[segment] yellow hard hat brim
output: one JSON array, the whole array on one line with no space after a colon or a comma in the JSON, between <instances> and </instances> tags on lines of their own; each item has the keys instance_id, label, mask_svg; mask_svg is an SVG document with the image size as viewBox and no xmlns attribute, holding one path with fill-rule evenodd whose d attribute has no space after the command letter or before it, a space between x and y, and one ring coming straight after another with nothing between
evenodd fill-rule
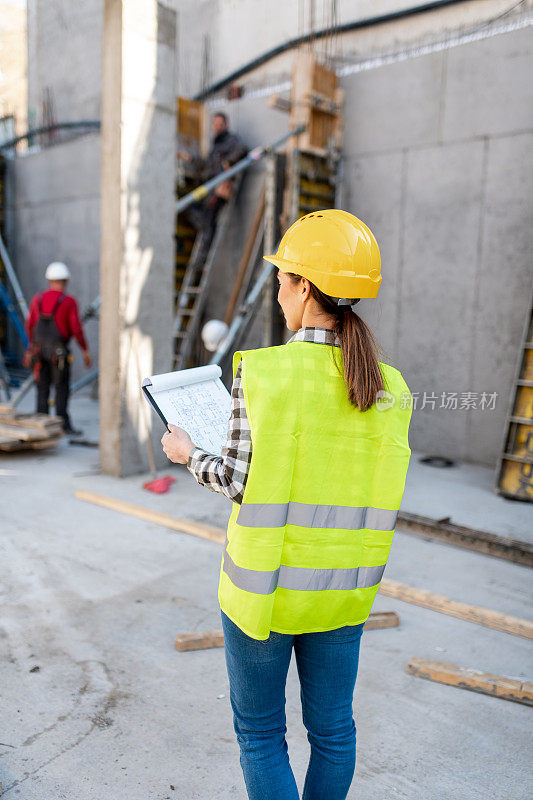
<instances>
[{"instance_id":1,"label":"yellow hard hat brim","mask_svg":"<svg viewBox=\"0 0 533 800\"><path fill-rule=\"evenodd\" d=\"M265 255L263 259L273 264L281 271L285 273L293 273L306 278L313 283L323 292L331 297L364 298L376 298L381 284L382 276L378 275L374 278L367 275L358 275L353 272L349 272L345 276L328 274L304 265L279 258L275 255Z\"/></svg>"}]
</instances>

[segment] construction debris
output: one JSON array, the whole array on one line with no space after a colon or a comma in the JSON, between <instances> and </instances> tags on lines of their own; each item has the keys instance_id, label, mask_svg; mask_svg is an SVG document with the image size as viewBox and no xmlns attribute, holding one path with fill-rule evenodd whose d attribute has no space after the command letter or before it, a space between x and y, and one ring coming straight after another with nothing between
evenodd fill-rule
<instances>
[{"instance_id":1,"label":"construction debris","mask_svg":"<svg viewBox=\"0 0 533 800\"><path fill-rule=\"evenodd\" d=\"M524 682L519 679L488 673L473 669L445 663L434 662L416 658L412 658L407 666L407 672L418 677L448 685L528 705L533 705L533 682Z\"/></svg>"},{"instance_id":2,"label":"construction debris","mask_svg":"<svg viewBox=\"0 0 533 800\"><path fill-rule=\"evenodd\" d=\"M10 406L0 406L0 452L7 452L31 449L44 449L56 446L63 435L63 421L61 417L51 416L44 414L32 414L15 412Z\"/></svg>"}]
</instances>

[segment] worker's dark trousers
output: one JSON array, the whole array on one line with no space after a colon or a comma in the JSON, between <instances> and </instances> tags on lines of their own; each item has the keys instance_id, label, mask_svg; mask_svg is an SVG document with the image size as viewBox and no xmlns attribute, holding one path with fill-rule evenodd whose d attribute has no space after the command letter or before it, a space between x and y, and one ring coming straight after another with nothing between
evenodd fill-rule
<instances>
[{"instance_id":1,"label":"worker's dark trousers","mask_svg":"<svg viewBox=\"0 0 533 800\"><path fill-rule=\"evenodd\" d=\"M191 204L185 213L187 219L197 230L203 234L202 251L200 258L201 262L205 261L216 230L217 217L225 202L222 198L211 195L201 201Z\"/></svg>"},{"instance_id":2,"label":"worker's dark trousers","mask_svg":"<svg viewBox=\"0 0 533 800\"><path fill-rule=\"evenodd\" d=\"M70 427L70 422L67 409L67 405L69 396L70 370L70 365L65 358L65 364L63 369L59 369L52 361L42 359L41 367L37 384L37 409L38 413L49 414L49 408L48 402L51 384L53 384L55 389L55 404L56 414L63 418L64 427Z\"/></svg>"}]
</instances>

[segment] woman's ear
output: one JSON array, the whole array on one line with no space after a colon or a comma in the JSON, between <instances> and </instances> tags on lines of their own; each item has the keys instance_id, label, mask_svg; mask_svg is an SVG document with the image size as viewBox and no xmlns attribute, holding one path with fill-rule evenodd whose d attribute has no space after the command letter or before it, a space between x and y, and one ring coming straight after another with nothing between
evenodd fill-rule
<instances>
[{"instance_id":1,"label":"woman's ear","mask_svg":"<svg viewBox=\"0 0 533 800\"><path fill-rule=\"evenodd\" d=\"M302 277L301 280L301 288L302 300L306 300L307 298L310 294L310 283L306 278Z\"/></svg>"}]
</instances>

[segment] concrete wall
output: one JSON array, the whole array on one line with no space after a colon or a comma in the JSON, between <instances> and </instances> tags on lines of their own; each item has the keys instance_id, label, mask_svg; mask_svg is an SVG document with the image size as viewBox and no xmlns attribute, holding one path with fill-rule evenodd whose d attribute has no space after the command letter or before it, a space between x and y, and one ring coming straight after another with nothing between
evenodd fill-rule
<instances>
[{"instance_id":1,"label":"concrete wall","mask_svg":"<svg viewBox=\"0 0 533 800\"><path fill-rule=\"evenodd\" d=\"M313 0L314 16L311 16L311 0L269 0L166 0L165 4L178 12L177 41L177 92L189 96L285 41L327 27L331 22L331 0ZM52 91L56 118L60 121L99 117L101 92L102 0L85 0L75 3L70 0L28 0L28 102L31 121L41 122L43 93L49 87ZM508 10L509 0L473 0L428 13L318 41L314 47L320 56L330 58L340 68L371 54L382 52L415 42L424 42L447 33L470 29ZM413 0L357 0L338 0L336 22L342 24L402 10L414 6ZM247 88L261 86L268 79L287 79L290 75L293 54L289 53L277 57L238 81ZM521 11L532 3L528 0Z\"/></svg>"},{"instance_id":2,"label":"concrete wall","mask_svg":"<svg viewBox=\"0 0 533 800\"><path fill-rule=\"evenodd\" d=\"M25 132L27 125L27 50L26 17L25 9L14 5L8 0L0 0L0 116L15 115L15 134L20 135Z\"/></svg>"},{"instance_id":3,"label":"concrete wall","mask_svg":"<svg viewBox=\"0 0 533 800\"><path fill-rule=\"evenodd\" d=\"M173 0L178 13L178 91L188 96L231 73L266 52L294 38L331 26L332 0L272 0L268 2L244 0ZM472 0L392 22L361 29L316 41L313 48L319 57L330 60L337 68L348 66L368 56L397 50L405 46L432 41L451 33L470 31L508 10L511 4L506 0ZM341 25L401 11L422 4L409 0L337 0L336 22ZM290 76L293 54L289 52L278 56L237 81L247 90L253 90L270 80L287 80ZM532 3L528 0L519 10L523 12Z\"/></svg>"},{"instance_id":4,"label":"concrete wall","mask_svg":"<svg viewBox=\"0 0 533 800\"><path fill-rule=\"evenodd\" d=\"M385 280L377 303L360 309L384 348L384 359L400 367L414 393L440 393L497 392L495 411L418 408L413 418L411 440L414 449L492 465L502 445L505 418L532 275L531 223L526 210L533 185L529 158L533 128L531 86L531 27L423 55L343 76L346 99L344 206L364 218L376 232L382 251ZM88 137L18 161L18 184L25 192L17 198L19 271L26 292L38 287L37 274L51 257L59 258L65 219L76 216L79 236L64 242L64 260L98 265L98 137ZM309 16L298 18L298 3L246 3L241 0L167 0L178 9L178 91L191 94L269 48L308 30ZM89 115L87 109L99 109L101 25L98 0L82 4L31 2L45 18L50 17L51 38L41 37L40 56L32 65L42 85L57 85L68 119ZM475 30L510 7L507 0L476 0L397 22L351 33L328 45L339 67L348 70L365 59ZM233 124L251 147L285 133L288 117L266 106L271 81L290 76L291 54L279 57L242 80L245 89L259 92L230 103L221 97L210 100L212 106L226 107ZM222 316L262 182L262 165L249 173L238 206L237 222L230 231L216 271L207 315ZM64 64L55 73L54 50L64 44L75 66L84 36L89 38L83 57L80 81L71 81ZM346 3L338 3L340 23L377 13L375 2ZM33 189L32 164L51 181L52 197ZM412 4L392 0L379 6L380 14ZM522 19L530 1L497 23ZM327 24L323 5L317 4L316 28ZM261 332L256 323L245 346L256 346ZM68 36L59 37L62 23L57 8L67 14ZM98 281L81 267L73 281ZM209 60L203 71L205 34ZM83 27L81 9L93 18ZM88 301L93 297L93 283L84 295ZM74 197L73 210L67 209L67 197ZM89 98L88 107L78 96Z\"/></svg>"},{"instance_id":5,"label":"concrete wall","mask_svg":"<svg viewBox=\"0 0 533 800\"><path fill-rule=\"evenodd\" d=\"M31 152L19 157L9 165L14 186L15 205L9 212L16 222L14 260L23 292L28 300L37 292L45 289L44 271L49 261L60 260L67 263L72 273L69 289L77 298L81 309L87 306L99 293L100 193L100 135L89 134L63 144L59 144L38 152ZM87 321L85 328L92 354L97 357L98 333L96 320ZM78 346L73 345L72 350L75 355L74 379L84 373Z\"/></svg>"},{"instance_id":6,"label":"concrete wall","mask_svg":"<svg viewBox=\"0 0 533 800\"><path fill-rule=\"evenodd\" d=\"M530 202L533 191L533 170L530 155L533 144L533 53L530 30L525 29L343 78L346 95L344 207L367 221L381 244L384 280L377 303L361 303L361 314L370 325L384 349L384 360L397 366L419 398L411 429L411 445L415 450L491 465L496 461L502 442L506 414L533 277L533 236ZM266 108L264 98L244 99L226 104L234 125L253 146L285 131L286 117ZM231 263L226 257L215 277L213 296L225 300ZM480 409L481 393L498 393L494 410ZM441 408L441 393L457 393L458 409ZM461 408L463 392L477 392L475 409ZM238 226L245 228L249 224L245 202Z\"/></svg>"},{"instance_id":7,"label":"concrete wall","mask_svg":"<svg viewBox=\"0 0 533 800\"><path fill-rule=\"evenodd\" d=\"M533 143L533 87L528 77L533 69L533 56L530 30L518 31L351 77L344 82L350 101L346 121L347 207L357 211L376 231L383 248L384 266L392 278L369 321L376 325L392 357L402 369L411 388L422 393L498 392L495 411L421 408L413 417L412 437L416 449L488 464L494 463L502 444L505 418L532 283L533 243L530 201L533 190L533 172L530 154Z\"/></svg>"},{"instance_id":8,"label":"concrete wall","mask_svg":"<svg viewBox=\"0 0 533 800\"><path fill-rule=\"evenodd\" d=\"M42 105L45 89L51 90L56 121L60 122L100 118L102 17L103 0L84 0L80 3L69 0L28 0L28 105L30 125L39 125L42 121Z\"/></svg>"}]
</instances>

